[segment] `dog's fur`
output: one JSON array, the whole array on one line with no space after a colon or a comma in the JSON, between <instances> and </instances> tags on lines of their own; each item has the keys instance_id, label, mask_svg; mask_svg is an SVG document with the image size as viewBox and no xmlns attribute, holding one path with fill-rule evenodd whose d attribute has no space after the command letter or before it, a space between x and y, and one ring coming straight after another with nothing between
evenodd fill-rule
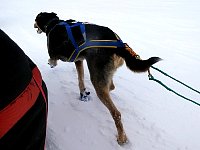
<instances>
[{"instance_id":1,"label":"dog's fur","mask_svg":"<svg viewBox=\"0 0 200 150\"><path fill-rule=\"evenodd\" d=\"M91 81L96 91L97 95L102 102L109 110L114 120L118 133L117 139L119 144L126 143L127 139L121 120L121 114L116 107L113 102L110 96L109 92L115 88L112 80L114 73L118 67L122 65L125 59L127 67L131 70L135 72L144 72L148 70L151 65L159 61L161 59L157 57L152 57L147 60L142 60L137 58L131 48L126 46L122 48L90 48L85 50L81 52L78 58L75 62L76 67L78 75L80 93L85 90L84 80L84 76L83 61L85 59L87 63L89 69ZM59 20L58 16L54 12L50 13L42 12L36 16L34 27L38 29L38 33L45 32L47 36L47 40L48 50L50 58L49 62L54 66L57 64L57 60L62 59L60 60L66 61L65 54L69 48L67 44L69 40L66 34L65 28L58 27L57 24L64 20ZM86 33L87 38L93 40L99 39L110 40L116 40L116 35L113 31L106 27L86 23L85 25ZM75 36L76 42L80 40ZM73 22L72 20L68 20L68 22Z\"/></svg>"}]
</instances>

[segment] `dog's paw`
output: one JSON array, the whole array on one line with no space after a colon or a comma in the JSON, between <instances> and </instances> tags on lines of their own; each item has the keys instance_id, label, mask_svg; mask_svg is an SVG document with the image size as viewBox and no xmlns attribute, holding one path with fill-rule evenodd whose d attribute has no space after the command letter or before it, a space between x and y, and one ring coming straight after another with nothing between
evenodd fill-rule
<instances>
[{"instance_id":1,"label":"dog's paw","mask_svg":"<svg viewBox=\"0 0 200 150\"><path fill-rule=\"evenodd\" d=\"M128 139L125 133L121 134L123 135L117 136L117 141L119 145L123 145L127 143L128 141Z\"/></svg>"},{"instance_id":2,"label":"dog's paw","mask_svg":"<svg viewBox=\"0 0 200 150\"><path fill-rule=\"evenodd\" d=\"M85 101L85 102L90 100L89 96L90 94L90 92L86 91L86 89L84 89L85 90L80 93L80 99L81 101Z\"/></svg>"},{"instance_id":3,"label":"dog's paw","mask_svg":"<svg viewBox=\"0 0 200 150\"><path fill-rule=\"evenodd\" d=\"M53 68L57 65L57 60L51 59L51 57L48 61L48 63L52 69Z\"/></svg>"}]
</instances>

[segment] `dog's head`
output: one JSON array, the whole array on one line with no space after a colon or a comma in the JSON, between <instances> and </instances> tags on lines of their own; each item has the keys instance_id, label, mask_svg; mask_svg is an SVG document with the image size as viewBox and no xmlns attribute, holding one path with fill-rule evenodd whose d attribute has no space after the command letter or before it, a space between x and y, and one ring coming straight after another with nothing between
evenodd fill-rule
<instances>
[{"instance_id":1,"label":"dog's head","mask_svg":"<svg viewBox=\"0 0 200 150\"><path fill-rule=\"evenodd\" d=\"M36 17L34 25L34 28L37 28L37 33L40 34L43 32L46 32L46 28L49 23L50 22L55 19L57 19L58 21L59 18L56 13L52 12L53 13L42 12L40 13L36 16Z\"/></svg>"}]
</instances>

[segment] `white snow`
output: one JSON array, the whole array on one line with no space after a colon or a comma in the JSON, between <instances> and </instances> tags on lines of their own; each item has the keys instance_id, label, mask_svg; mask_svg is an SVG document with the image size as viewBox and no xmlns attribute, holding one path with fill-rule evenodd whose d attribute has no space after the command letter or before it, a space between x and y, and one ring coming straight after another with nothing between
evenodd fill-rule
<instances>
[{"instance_id":1,"label":"white snow","mask_svg":"<svg viewBox=\"0 0 200 150\"><path fill-rule=\"evenodd\" d=\"M92 86L86 64L85 64L85 80L87 88L91 93L91 101L87 102L79 101L79 94L77 82L77 74L73 63L64 63L60 61L56 68L50 68L47 63L48 57L45 34L39 35L33 27L34 21L37 14L41 12L56 12L61 19L72 19L89 22L110 27L114 31L126 42L144 59L154 56L158 56L164 59L155 66L196 89L200 90L199 85L200 67L200 7L200 1L196 0L128 0L121 1L103 0L84 1L78 0L36 0L32 1L22 0L1 0L0 11L0 26L25 52L38 66L48 87L49 93L49 112L48 117L47 140L46 146L48 150L200 150L200 107L175 95L156 83L148 80L147 73L140 74L136 74L127 69L125 65L118 70L115 75L114 80L116 89L110 93L114 102L122 114L122 119L129 142L123 146L119 146L116 141L116 129L112 118L108 111L98 99ZM155 71L151 69L152 74L159 79L178 92L200 103L200 95L186 88Z\"/></svg>"}]
</instances>

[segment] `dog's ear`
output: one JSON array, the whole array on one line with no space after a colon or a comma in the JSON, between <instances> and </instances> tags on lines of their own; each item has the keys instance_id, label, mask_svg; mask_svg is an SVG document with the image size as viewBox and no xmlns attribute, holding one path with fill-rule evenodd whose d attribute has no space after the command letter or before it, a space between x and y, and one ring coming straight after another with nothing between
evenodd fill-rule
<instances>
[{"instance_id":1,"label":"dog's ear","mask_svg":"<svg viewBox=\"0 0 200 150\"><path fill-rule=\"evenodd\" d=\"M41 16L43 13L44 12L40 12L36 17L36 18L41 17Z\"/></svg>"}]
</instances>

